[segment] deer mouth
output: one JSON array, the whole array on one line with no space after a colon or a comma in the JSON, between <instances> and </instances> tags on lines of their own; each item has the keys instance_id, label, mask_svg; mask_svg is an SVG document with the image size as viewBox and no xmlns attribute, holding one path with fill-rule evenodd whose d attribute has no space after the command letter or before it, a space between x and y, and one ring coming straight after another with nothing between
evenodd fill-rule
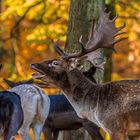
<instances>
[{"instance_id":1,"label":"deer mouth","mask_svg":"<svg viewBox=\"0 0 140 140\"><path fill-rule=\"evenodd\" d=\"M43 75L38 72L39 73L34 73L33 72L32 77L36 82L35 81L36 85L37 85L42 88L56 88L57 87L53 81L45 75Z\"/></svg>"},{"instance_id":2,"label":"deer mouth","mask_svg":"<svg viewBox=\"0 0 140 140\"><path fill-rule=\"evenodd\" d=\"M55 87L56 88L57 87L54 81L52 80L50 79L52 78L47 77L47 75L41 70L37 68L33 65L31 65L31 70L32 68L35 72L36 70L36 72L32 74L32 78L35 80L39 81L40 82L36 83L37 85L43 88L54 88Z\"/></svg>"},{"instance_id":3,"label":"deer mouth","mask_svg":"<svg viewBox=\"0 0 140 140\"><path fill-rule=\"evenodd\" d=\"M42 74L41 74L38 72L34 73L32 75L33 80L34 79L40 79L46 76Z\"/></svg>"},{"instance_id":4,"label":"deer mouth","mask_svg":"<svg viewBox=\"0 0 140 140\"><path fill-rule=\"evenodd\" d=\"M40 79L46 76L46 74L44 72L32 65L31 64L31 69L35 70L36 72L32 74L32 78L35 79Z\"/></svg>"}]
</instances>

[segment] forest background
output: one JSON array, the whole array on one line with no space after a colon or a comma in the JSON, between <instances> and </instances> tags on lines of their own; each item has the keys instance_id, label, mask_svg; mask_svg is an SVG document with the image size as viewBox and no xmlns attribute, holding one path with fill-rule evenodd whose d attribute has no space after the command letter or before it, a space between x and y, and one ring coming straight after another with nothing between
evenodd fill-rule
<instances>
[{"instance_id":1,"label":"forest background","mask_svg":"<svg viewBox=\"0 0 140 140\"><path fill-rule=\"evenodd\" d=\"M0 0L0 63L4 64L0 74L0 83L1 81L0 89L6 89L7 85L3 82L3 78L7 78L14 81L25 80L30 79L32 72L30 69L30 64L36 62L41 61L45 59L51 59L57 56L53 47L55 41L57 42L64 48L66 40L68 27L69 12L70 4L70 0L7 0ZM119 26L126 21L126 27L124 31L127 33L128 39L119 44L116 48L117 52L113 53L112 62L113 60L112 72L111 76L112 80L129 79L140 79L140 16L140 0L114 0L115 6L115 10L119 18L116 23L117 26ZM58 93L58 89L46 89L49 94L53 94ZM106 0L105 3L110 3L112 0Z\"/></svg>"}]
</instances>

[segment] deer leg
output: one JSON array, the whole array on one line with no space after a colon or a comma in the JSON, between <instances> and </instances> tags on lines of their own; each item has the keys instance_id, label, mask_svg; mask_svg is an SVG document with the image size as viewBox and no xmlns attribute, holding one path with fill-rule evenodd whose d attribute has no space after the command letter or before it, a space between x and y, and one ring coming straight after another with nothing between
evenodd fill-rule
<instances>
[{"instance_id":1,"label":"deer leg","mask_svg":"<svg viewBox=\"0 0 140 140\"><path fill-rule=\"evenodd\" d=\"M58 138L59 131L55 130L53 134L53 140L57 140Z\"/></svg>"},{"instance_id":2,"label":"deer leg","mask_svg":"<svg viewBox=\"0 0 140 140\"><path fill-rule=\"evenodd\" d=\"M37 123L39 124L34 124L33 129L35 137L35 140L40 140L40 136L43 128L43 124L41 124Z\"/></svg>"},{"instance_id":3,"label":"deer leg","mask_svg":"<svg viewBox=\"0 0 140 140\"><path fill-rule=\"evenodd\" d=\"M82 123L84 128L89 134L91 136L92 140L103 140L103 139L100 133L100 128L95 124L87 120L88 121L85 121Z\"/></svg>"},{"instance_id":4,"label":"deer leg","mask_svg":"<svg viewBox=\"0 0 140 140\"><path fill-rule=\"evenodd\" d=\"M23 140L31 140L31 138L29 132L29 127L28 127L24 129L20 132L22 139Z\"/></svg>"},{"instance_id":5,"label":"deer leg","mask_svg":"<svg viewBox=\"0 0 140 140\"><path fill-rule=\"evenodd\" d=\"M44 129L43 127L44 139L47 140L52 140L53 138L52 137L52 133L50 128L49 127L45 127Z\"/></svg>"},{"instance_id":6,"label":"deer leg","mask_svg":"<svg viewBox=\"0 0 140 140\"><path fill-rule=\"evenodd\" d=\"M121 132L113 132L111 136L111 140L125 140L126 136L125 137L125 133Z\"/></svg>"},{"instance_id":7,"label":"deer leg","mask_svg":"<svg viewBox=\"0 0 140 140\"><path fill-rule=\"evenodd\" d=\"M4 137L4 140L10 140L14 139L14 137L17 133L17 132L19 129L21 125L22 119L24 119L20 116L21 115L17 116L17 113L15 109L14 111L11 118L11 122L10 122L8 130Z\"/></svg>"}]
</instances>

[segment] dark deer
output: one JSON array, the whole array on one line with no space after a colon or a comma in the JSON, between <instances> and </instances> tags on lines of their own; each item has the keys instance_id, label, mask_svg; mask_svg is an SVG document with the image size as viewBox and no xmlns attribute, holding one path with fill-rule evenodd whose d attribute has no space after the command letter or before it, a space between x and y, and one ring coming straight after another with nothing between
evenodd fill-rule
<instances>
[{"instance_id":1,"label":"dark deer","mask_svg":"<svg viewBox=\"0 0 140 140\"><path fill-rule=\"evenodd\" d=\"M23 112L22 110L20 98L16 93L7 91L1 91L0 94L0 138L3 140L10 140L14 139L14 137L17 133L21 126L23 122Z\"/></svg>"},{"instance_id":2,"label":"dark deer","mask_svg":"<svg viewBox=\"0 0 140 140\"><path fill-rule=\"evenodd\" d=\"M71 67L72 62L71 61L72 58L79 58L85 55L88 55L88 53L96 50L99 48L109 48L114 49L114 45L119 42L127 38L121 38L117 40L114 40L114 37L118 36L123 33L118 33L124 26L117 28L115 26L115 20L109 20L109 15L101 11L100 12L99 27L93 29L94 33L90 38L90 39L86 45L87 49L83 47L82 52L75 54L67 54L62 51L59 47L56 47L58 53L62 55L61 59L57 59L45 61L38 63L32 64L31 68L37 71L45 77L46 75L46 80L53 82L57 86L64 91L64 93L72 104L76 111L79 116L90 120L95 123L100 127L101 127L106 131L110 133L112 140L124 140L127 136L131 140L139 140L140 138L140 80L126 80L114 82L111 82L103 84L94 84L89 80L75 67Z\"/></svg>"},{"instance_id":3,"label":"dark deer","mask_svg":"<svg viewBox=\"0 0 140 140\"><path fill-rule=\"evenodd\" d=\"M51 140L57 140L59 132L59 131L76 130L82 127L88 132L93 140L103 140L99 132L99 127L98 127L93 123L92 122L87 120L88 119L82 119L78 117L74 109L69 102L65 96L61 94L62 95L50 95L49 97L51 102L50 111L47 119L46 120L43 131L46 140L48 139ZM5 82L12 88L22 84L33 84L34 82L32 79L27 81L13 82L9 80L4 79ZM89 78L91 81L95 82L95 81L94 77L92 77L95 73L96 69L93 65L88 71L85 71L83 72L85 76ZM42 83L38 84L42 87ZM45 84L43 84L43 87L45 87ZM40 77L39 79L41 79Z\"/></svg>"},{"instance_id":4,"label":"dark deer","mask_svg":"<svg viewBox=\"0 0 140 140\"><path fill-rule=\"evenodd\" d=\"M3 140L10 140L14 139L14 137L17 133L21 126L23 121L23 111L21 106L21 102L20 98L16 93L7 91L0 91L0 139ZM2 66L3 65L0 65L0 70Z\"/></svg>"}]
</instances>

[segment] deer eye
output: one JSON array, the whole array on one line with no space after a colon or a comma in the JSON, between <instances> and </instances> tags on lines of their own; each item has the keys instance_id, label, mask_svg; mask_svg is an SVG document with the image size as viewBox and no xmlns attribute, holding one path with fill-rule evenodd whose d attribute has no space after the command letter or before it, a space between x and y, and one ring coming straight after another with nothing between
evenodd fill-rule
<instances>
[{"instance_id":1,"label":"deer eye","mask_svg":"<svg viewBox=\"0 0 140 140\"><path fill-rule=\"evenodd\" d=\"M58 61L54 61L53 60L52 65L59 65L59 62Z\"/></svg>"}]
</instances>

